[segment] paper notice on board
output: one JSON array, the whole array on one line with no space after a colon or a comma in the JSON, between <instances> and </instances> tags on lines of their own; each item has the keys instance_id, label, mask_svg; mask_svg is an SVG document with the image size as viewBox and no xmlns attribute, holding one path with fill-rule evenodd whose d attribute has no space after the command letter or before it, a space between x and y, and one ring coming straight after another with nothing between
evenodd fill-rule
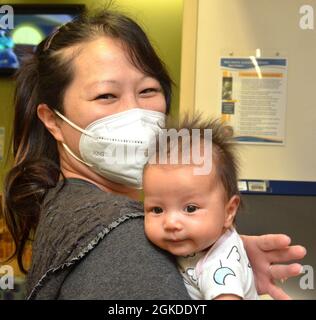
<instances>
[{"instance_id":1,"label":"paper notice on board","mask_svg":"<svg viewBox=\"0 0 316 320\"><path fill-rule=\"evenodd\" d=\"M4 155L4 150L5 134L5 129L4 127L0 127L0 160L2 160Z\"/></svg>"},{"instance_id":2,"label":"paper notice on board","mask_svg":"<svg viewBox=\"0 0 316 320\"><path fill-rule=\"evenodd\" d=\"M260 58L250 57L248 58L221 58L222 83L221 112L222 120L227 124L227 133L233 135L236 141L241 143L272 144L283 145L285 138L285 120L286 98L287 66L287 59L281 58Z\"/></svg>"}]
</instances>

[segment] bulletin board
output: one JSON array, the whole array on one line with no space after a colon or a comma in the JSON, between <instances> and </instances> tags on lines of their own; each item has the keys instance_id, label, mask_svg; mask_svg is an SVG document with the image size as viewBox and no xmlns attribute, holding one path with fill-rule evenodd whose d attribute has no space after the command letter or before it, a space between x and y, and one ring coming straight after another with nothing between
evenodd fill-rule
<instances>
[{"instance_id":1,"label":"bulletin board","mask_svg":"<svg viewBox=\"0 0 316 320\"><path fill-rule=\"evenodd\" d=\"M238 146L241 168L240 178L246 180L255 180L283 182L303 183L311 194L316 194L316 188L314 183L316 179L316 100L314 96L316 89L316 30L300 28L300 20L302 16L299 9L307 2L299 0L202 0L185 1L183 30L181 83L180 92L180 112L194 109L208 116L221 117L222 76L220 62L222 56L237 57L244 57L255 56L258 48L262 57L274 57L285 58L287 62L286 106L284 118L284 145L267 145L245 144ZM316 10L316 1L308 1L311 6ZM269 183L264 191L269 190Z\"/></svg>"}]
</instances>

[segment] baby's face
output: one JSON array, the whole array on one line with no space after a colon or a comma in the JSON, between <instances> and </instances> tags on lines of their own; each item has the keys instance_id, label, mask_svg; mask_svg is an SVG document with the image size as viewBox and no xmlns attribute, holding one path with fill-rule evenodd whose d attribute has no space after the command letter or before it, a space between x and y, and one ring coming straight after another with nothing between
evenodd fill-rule
<instances>
[{"instance_id":1,"label":"baby's face","mask_svg":"<svg viewBox=\"0 0 316 320\"><path fill-rule=\"evenodd\" d=\"M145 221L145 232L147 236L153 243L175 255L184 256L207 249L220 237L227 228L231 226L233 220L232 214L235 215L239 203L239 199L232 201L235 196L229 201L226 200L224 187L216 175L216 169L214 164L210 175L193 175L193 165L148 165L144 171Z\"/></svg>"}]
</instances>

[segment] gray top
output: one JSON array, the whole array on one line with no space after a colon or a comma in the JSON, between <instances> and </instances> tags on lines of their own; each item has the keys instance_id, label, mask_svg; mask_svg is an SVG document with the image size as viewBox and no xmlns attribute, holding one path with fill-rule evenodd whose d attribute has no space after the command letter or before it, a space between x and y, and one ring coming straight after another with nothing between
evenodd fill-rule
<instances>
[{"instance_id":1,"label":"gray top","mask_svg":"<svg viewBox=\"0 0 316 320\"><path fill-rule=\"evenodd\" d=\"M185 288L182 278L177 269L174 257L152 245L144 235L143 226L143 207L140 203L121 196L103 192L94 185L80 179L68 179L63 187L61 181L55 188L51 189L45 198L33 246L33 255L32 264L28 277L28 299L190 299Z\"/></svg>"}]
</instances>

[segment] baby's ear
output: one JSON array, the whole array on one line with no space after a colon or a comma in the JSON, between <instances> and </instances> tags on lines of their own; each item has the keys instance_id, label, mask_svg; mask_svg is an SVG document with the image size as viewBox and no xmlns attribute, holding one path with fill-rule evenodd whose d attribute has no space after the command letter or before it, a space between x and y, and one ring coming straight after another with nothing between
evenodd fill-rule
<instances>
[{"instance_id":1,"label":"baby's ear","mask_svg":"<svg viewBox=\"0 0 316 320\"><path fill-rule=\"evenodd\" d=\"M225 207L225 222L224 224L225 228L228 228L232 226L233 222L239 206L240 202L240 198L238 195L234 195L228 202Z\"/></svg>"}]
</instances>

